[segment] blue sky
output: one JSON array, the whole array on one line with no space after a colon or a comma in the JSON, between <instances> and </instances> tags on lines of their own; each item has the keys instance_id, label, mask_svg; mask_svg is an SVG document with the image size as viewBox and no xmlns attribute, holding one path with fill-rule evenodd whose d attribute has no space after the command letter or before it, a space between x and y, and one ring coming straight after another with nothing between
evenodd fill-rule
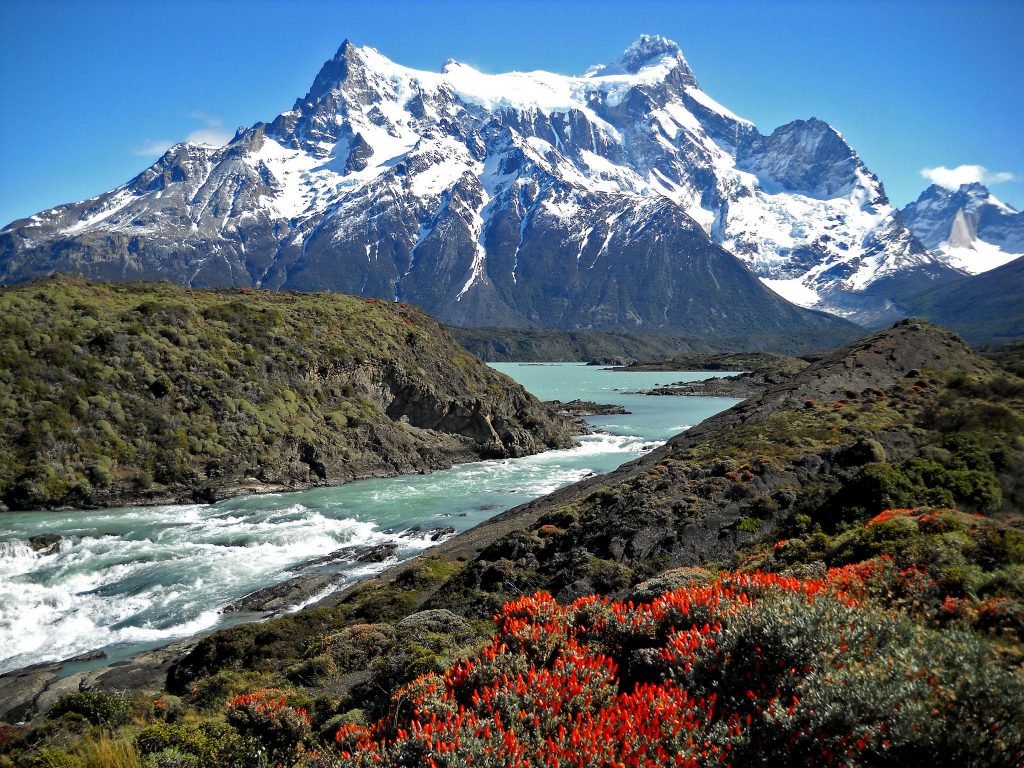
<instances>
[{"instance_id":1,"label":"blue sky","mask_svg":"<svg viewBox=\"0 0 1024 768\"><path fill-rule=\"evenodd\" d=\"M754 121L764 133L792 119L815 116L834 124L882 179L892 200L902 206L928 185L921 169L982 166L996 196L1024 209L1024 3L1019 0L930 1L728 0L563 0L375 2L176 0L0 0L0 225L55 205L95 195L130 179L156 159L169 144L191 137L214 139L290 108L344 39L371 46L404 65L437 71L449 57L489 72L538 69L581 74L589 65L613 60L641 33L658 33L677 40L705 91L732 110ZM968 169L940 176L947 181L981 175L983 171Z\"/></svg>"}]
</instances>

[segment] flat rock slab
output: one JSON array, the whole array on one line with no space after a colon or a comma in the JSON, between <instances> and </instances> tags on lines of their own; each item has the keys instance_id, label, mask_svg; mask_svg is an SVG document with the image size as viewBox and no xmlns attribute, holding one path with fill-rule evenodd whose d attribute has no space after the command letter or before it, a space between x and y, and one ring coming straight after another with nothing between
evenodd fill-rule
<instances>
[{"instance_id":1,"label":"flat rock slab","mask_svg":"<svg viewBox=\"0 0 1024 768\"><path fill-rule=\"evenodd\" d=\"M223 609L223 613L242 612L279 612L300 604L332 586L341 577L337 574L310 574L295 577L279 584L260 589L233 602Z\"/></svg>"},{"instance_id":2,"label":"flat rock slab","mask_svg":"<svg viewBox=\"0 0 1024 768\"><path fill-rule=\"evenodd\" d=\"M64 666L75 661L87 660L89 653L72 660L38 665L0 675L0 721L7 722L38 721L62 696L82 690L101 690L111 692L129 691L134 695L157 695L164 690L170 665L190 650L204 635L198 635L155 650L142 652L129 659L115 662L106 667L61 676Z\"/></svg>"}]
</instances>

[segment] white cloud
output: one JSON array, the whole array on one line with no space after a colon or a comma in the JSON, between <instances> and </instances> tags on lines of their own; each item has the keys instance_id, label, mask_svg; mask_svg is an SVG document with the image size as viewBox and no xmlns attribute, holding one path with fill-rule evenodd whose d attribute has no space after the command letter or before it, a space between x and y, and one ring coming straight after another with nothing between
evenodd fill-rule
<instances>
[{"instance_id":1,"label":"white cloud","mask_svg":"<svg viewBox=\"0 0 1024 768\"><path fill-rule=\"evenodd\" d=\"M920 173L926 179L937 185L950 189L957 189L961 184L977 183L992 185L1014 181L1018 178L1014 173L1003 171L990 171L982 165L961 165L954 168L949 168L942 166L921 169Z\"/></svg>"},{"instance_id":2,"label":"white cloud","mask_svg":"<svg viewBox=\"0 0 1024 768\"><path fill-rule=\"evenodd\" d=\"M188 135L187 140L191 142L209 144L219 147L228 143L234 134L224 129L222 118L209 115L200 111L192 112L193 118L203 123L203 127L193 131Z\"/></svg>"},{"instance_id":3,"label":"white cloud","mask_svg":"<svg viewBox=\"0 0 1024 768\"><path fill-rule=\"evenodd\" d=\"M132 150L134 155L145 157L149 157L161 155L174 143L171 140L161 139L154 140L146 138L142 144Z\"/></svg>"},{"instance_id":4,"label":"white cloud","mask_svg":"<svg viewBox=\"0 0 1024 768\"><path fill-rule=\"evenodd\" d=\"M219 147L223 146L228 143L234 134L231 132L216 128L203 128L190 133L187 138L188 142L207 144Z\"/></svg>"},{"instance_id":5,"label":"white cloud","mask_svg":"<svg viewBox=\"0 0 1024 768\"><path fill-rule=\"evenodd\" d=\"M222 119L200 111L191 113L191 117L203 125L189 133L185 140L189 142L205 144L219 147L228 143L233 136L232 132L224 129ZM153 157L161 155L176 142L168 139L147 139L132 151L134 155L146 157Z\"/></svg>"}]
</instances>

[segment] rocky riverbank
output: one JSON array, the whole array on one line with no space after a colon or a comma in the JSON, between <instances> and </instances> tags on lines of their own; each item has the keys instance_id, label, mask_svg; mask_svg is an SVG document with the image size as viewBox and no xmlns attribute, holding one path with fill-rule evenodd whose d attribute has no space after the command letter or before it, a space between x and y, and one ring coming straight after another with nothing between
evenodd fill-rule
<instances>
[{"instance_id":1,"label":"rocky riverbank","mask_svg":"<svg viewBox=\"0 0 1024 768\"><path fill-rule=\"evenodd\" d=\"M694 382L679 382L635 393L656 396L698 396L750 398L762 393L771 387L780 384L809 365L809 360L764 353L697 356L697 355L649 364L637 364L613 369L624 371L725 371L748 368L741 373Z\"/></svg>"},{"instance_id":2,"label":"rocky riverbank","mask_svg":"<svg viewBox=\"0 0 1024 768\"><path fill-rule=\"evenodd\" d=\"M589 401L576 400L564 402L558 400L544 401L543 405L559 416L570 420L574 425L574 434L588 434L591 430L585 418L590 416L601 415L616 415L629 413L622 405L604 404Z\"/></svg>"},{"instance_id":3,"label":"rocky riverbank","mask_svg":"<svg viewBox=\"0 0 1024 768\"><path fill-rule=\"evenodd\" d=\"M613 366L611 370L632 372L689 371L741 371L768 370L790 374L795 373L807 366L814 358L799 358L769 353L751 352L734 353L696 354L677 355L671 358L650 362L634 362L627 364Z\"/></svg>"}]
</instances>

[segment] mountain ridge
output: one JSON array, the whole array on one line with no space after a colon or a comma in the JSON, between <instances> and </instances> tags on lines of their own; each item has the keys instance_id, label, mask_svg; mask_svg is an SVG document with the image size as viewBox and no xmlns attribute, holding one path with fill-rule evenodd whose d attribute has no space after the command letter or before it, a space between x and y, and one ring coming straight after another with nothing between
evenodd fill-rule
<instances>
[{"instance_id":1,"label":"mountain ridge","mask_svg":"<svg viewBox=\"0 0 1024 768\"><path fill-rule=\"evenodd\" d=\"M449 324L637 329L707 332L684 313L695 302L711 306L717 332L819 321L783 306L746 276L731 254L782 296L867 323L901 315L900 296L887 287L892 282L940 283L956 273L927 252L904 226L880 184L838 132L819 119L793 121L766 136L705 94L677 45L657 36L644 36L616 61L577 77L536 71L488 75L452 61L439 73L412 70L347 40L320 70L306 95L272 121L243 129L223 148L179 143L138 177L108 194L18 220L0 232L0 280L19 281L54 270L77 271L103 279L168 277L184 284L329 289L415 302ZM740 294L741 312L719 287L724 274ZM632 260L655 253L638 280ZM706 264L686 272L696 258ZM719 273L704 274L712 262Z\"/></svg>"}]
</instances>

